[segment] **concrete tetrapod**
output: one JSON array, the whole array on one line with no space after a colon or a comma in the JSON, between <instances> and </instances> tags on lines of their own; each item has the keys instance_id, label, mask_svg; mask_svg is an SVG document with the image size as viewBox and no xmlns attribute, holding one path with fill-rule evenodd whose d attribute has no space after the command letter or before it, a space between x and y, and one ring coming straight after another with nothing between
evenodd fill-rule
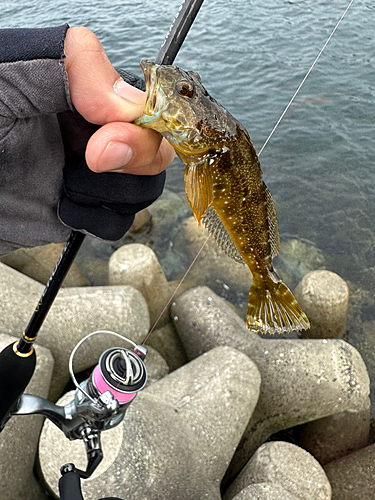
<instances>
[{"instance_id":1,"label":"concrete tetrapod","mask_svg":"<svg viewBox=\"0 0 375 500\"><path fill-rule=\"evenodd\" d=\"M212 500L221 500L220 483L258 400L260 385L260 375L254 363L245 355L229 347L218 347L168 375L140 393L129 409L122 424L110 431L103 433L103 452L112 459L91 479L81 482L85 498L97 498L113 496L135 500L202 500L208 498ZM70 443L54 425L46 422L42 431L39 448L39 456L42 472L47 484L56 494L60 466L67 462L73 462L78 466L86 466L83 443Z\"/></svg>"},{"instance_id":2,"label":"concrete tetrapod","mask_svg":"<svg viewBox=\"0 0 375 500\"><path fill-rule=\"evenodd\" d=\"M323 469L316 459L306 451L290 443L279 441L274 441L263 444L241 471L233 483L225 493L223 500L237 499L236 495L242 491L251 484L262 484L279 485L293 498L300 500L331 500L331 487Z\"/></svg>"},{"instance_id":3,"label":"concrete tetrapod","mask_svg":"<svg viewBox=\"0 0 375 500\"><path fill-rule=\"evenodd\" d=\"M369 399L369 379L365 365L358 351L346 342L337 339L309 340L262 339L258 335L247 330L241 318L233 311L231 307L206 287L197 287L186 292L177 299L171 308L171 314L189 359L196 357L218 345L229 345L247 354L256 364L261 374L262 381L260 398L243 438L230 467L228 478L235 474L249 459L258 447L272 434L280 430L345 411L358 412L368 409Z\"/></svg>"}]
</instances>

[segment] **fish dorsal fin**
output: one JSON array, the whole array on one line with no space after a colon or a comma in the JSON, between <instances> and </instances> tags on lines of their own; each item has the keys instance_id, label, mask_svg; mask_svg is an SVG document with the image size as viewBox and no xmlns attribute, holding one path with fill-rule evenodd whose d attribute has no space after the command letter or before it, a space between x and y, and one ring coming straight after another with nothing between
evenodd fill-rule
<instances>
[{"instance_id":1,"label":"fish dorsal fin","mask_svg":"<svg viewBox=\"0 0 375 500\"><path fill-rule=\"evenodd\" d=\"M279 253L280 247L280 240L277 221L276 217L276 213L273 199L271 194L266 185L263 182L265 188L266 202L267 213L268 227L269 241L271 249L271 257L273 258Z\"/></svg>"},{"instance_id":2,"label":"fish dorsal fin","mask_svg":"<svg viewBox=\"0 0 375 500\"><path fill-rule=\"evenodd\" d=\"M185 190L189 204L199 225L203 216L213 201L213 186L209 159L208 157L200 162L187 164L184 176L185 186Z\"/></svg>"},{"instance_id":3,"label":"fish dorsal fin","mask_svg":"<svg viewBox=\"0 0 375 500\"><path fill-rule=\"evenodd\" d=\"M223 224L214 208L211 205L203 216L202 221L212 237L214 238L218 245L226 254L237 262L245 264L244 260Z\"/></svg>"}]
</instances>

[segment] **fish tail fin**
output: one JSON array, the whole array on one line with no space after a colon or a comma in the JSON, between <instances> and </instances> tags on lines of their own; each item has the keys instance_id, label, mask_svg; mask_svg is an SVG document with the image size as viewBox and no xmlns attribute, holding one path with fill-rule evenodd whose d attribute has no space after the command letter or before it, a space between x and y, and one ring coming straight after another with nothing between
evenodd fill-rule
<instances>
[{"instance_id":1,"label":"fish tail fin","mask_svg":"<svg viewBox=\"0 0 375 500\"><path fill-rule=\"evenodd\" d=\"M302 310L288 287L280 280L279 280L274 272L270 272L270 278L261 282L254 278L249 294L246 323L246 327L251 330L272 334L279 333L289 333L293 331L299 331L308 329L310 325L309 321L306 315Z\"/></svg>"}]
</instances>

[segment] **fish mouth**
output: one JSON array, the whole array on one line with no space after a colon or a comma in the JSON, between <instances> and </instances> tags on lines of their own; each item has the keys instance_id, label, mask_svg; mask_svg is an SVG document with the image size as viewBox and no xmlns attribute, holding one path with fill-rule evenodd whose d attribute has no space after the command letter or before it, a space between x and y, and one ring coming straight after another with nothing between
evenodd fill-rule
<instances>
[{"instance_id":1,"label":"fish mouth","mask_svg":"<svg viewBox=\"0 0 375 500\"><path fill-rule=\"evenodd\" d=\"M146 102L143 115L133 122L146 128L151 128L161 133L171 144L177 152L187 156L205 156L209 148L206 146L199 146L202 136L200 132L195 128L180 128L179 124L170 117L166 111L166 96L159 84L159 65L145 59L140 61L140 66L143 72L146 86Z\"/></svg>"},{"instance_id":2,"label":"fish mouth","mask_svg":"<svg viewBox=\"0 0 375 500\"><path fill-rule=\"evenodd\" d=\"M150 61L146 60L142 60L140 63L141 68L143 72L145 81L146 89L146 102L144 110L145 120L146 124L150 125L154 123L159 119L162 108L163 101L162 96L157 84L158 82L157 71L158 65Z\"/></svg>"}]
</instances>

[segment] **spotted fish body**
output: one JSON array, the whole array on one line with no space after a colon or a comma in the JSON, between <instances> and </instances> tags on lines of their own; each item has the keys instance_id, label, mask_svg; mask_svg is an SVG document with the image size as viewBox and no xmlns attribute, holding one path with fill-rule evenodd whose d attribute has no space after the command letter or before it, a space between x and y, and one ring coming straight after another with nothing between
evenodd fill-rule
<instances>
[{"instance_id":1,"label":"spotted fish body","mask_svg":"<svg viewBox=\"0 0 375 500\"><path fill-rule=\"evenodd\" d=\"M235 260L247 264L253 275L253 282L249 294L246 324L249 329L266 333L280 333L309 328L309 322L290 291L273 270L272 259L278 253L280 246L278 229L273 199L262 179L262 173L255 149L245 128L228 112L207 93L196 73L184 71L173 66L161 66L142 60L141 65L145 76L147 97L144 113L135 123L145 128L151 128L158 131L172 144L181 160L186 164L185 175L185 187L187 198L198 224L203 223L222 249Z\"/></svg>"}]
</instances>

